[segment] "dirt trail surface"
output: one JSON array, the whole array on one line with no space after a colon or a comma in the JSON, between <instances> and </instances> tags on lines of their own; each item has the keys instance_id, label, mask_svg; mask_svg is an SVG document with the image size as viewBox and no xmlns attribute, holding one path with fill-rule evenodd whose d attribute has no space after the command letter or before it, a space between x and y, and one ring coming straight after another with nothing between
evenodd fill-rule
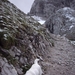
<instances>
[{"instance_id":1,"label":"dirt trail surface","mask_svg":"<svg viewBox=\"0 0 75 75\"><path fill-rule=\"evenodd\" d=\"M51 48L50 47L50 52L48 52L47 57L47 59L43 62L42 62L44 70L44 75L75 75L75 47L73 46L72 45L67 39L63 37L64 38L60 38L58 37L54 44L55 46Z\"/></svg>"}]
</instances>

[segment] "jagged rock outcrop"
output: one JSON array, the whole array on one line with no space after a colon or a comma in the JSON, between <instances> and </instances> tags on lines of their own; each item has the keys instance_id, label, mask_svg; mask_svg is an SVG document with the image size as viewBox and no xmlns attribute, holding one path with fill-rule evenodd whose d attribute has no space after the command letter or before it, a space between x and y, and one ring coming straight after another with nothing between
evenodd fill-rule
<instances>
[{"instance_id":1,"label":"jagged rock outcrop","mask_svg":"<svg viewBox=\"0 0 75 75\"><path fill-rule=\"evenodd\" d=\"M61 8L66 7L70 7L74 9L75 9L75 0L35 0L30 11L29 15L36 15L47 19L49 17L53 14L56 13L54 12Z\"/></svg>"},{"instance_id":2,"label":"jagged rock outcrop","mask_svg":"<svg viewBox=\"0 0 75 75\"><path fill-rule=\"evenodd\" d=\"M56 11L56 13L52 16L45 22L46 26L49 30L51 33L63 35L67 37L67 38L71 40L75 40L75 10L71 9L72 8L64 7L66 8L62 8Z\"/></svg>"},{"instance_id":3,"label":"jagged rock outcrop","mask_svg":"<svg viewBox=\"0 0 75 75\"><path fill-rule=\"evenodd\" d=\"M75 46L71 44L69 40L64 37L54 35L50 33L49 32L46 28L39 24L39 23L29 16L28 16L21 11L8 1L6 0L0 0L0 32L0 75L24 75L25 73L30 67L36 57L44 58L43 59L43 61L40 61L41 67L42 65L43 73L45 75L64 75L74 75L75 73Z\"/></svg>"}]
</instances>

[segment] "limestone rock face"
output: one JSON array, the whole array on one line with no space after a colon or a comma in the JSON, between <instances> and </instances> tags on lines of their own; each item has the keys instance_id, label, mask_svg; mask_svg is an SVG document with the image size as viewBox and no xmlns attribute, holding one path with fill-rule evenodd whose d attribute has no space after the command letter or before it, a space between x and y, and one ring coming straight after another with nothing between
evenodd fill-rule
<instances>
[{"instance_id":1,"label":"limestone rock face","mask_svg":"<svg viewBox=\"0 0 75 75\"><path fill-rule=\"evenodd\" d=\"M45 23L47 28L48 28L51 33L63 35L67 37L67 38L71 40L75 40L75 10L72 9L67 7L63 7L65 8L62 8L56 11L56 13L45 22L47 23Z\"/></svg>"},{"instance_id":2,"label":"limestone rock face","mask_svg":"<svg viewBox=\"0 0 75 75\"><path fill-rule=\"evenodd\" d=\"M75 47L67 38L59 36L57 36L53 34L49 33L49 31L43 26L39 24L39 23L29 16L28 16L21 11L15 6L13 4L6 0L0 0L0 75L24 75L26 71L30 68L34 61L36 57L44 59L42 60L44 61L40 61L40 65L41 65L43 71L43 75L64 75L75 75Z\"/></svg>"},{"instance_id":3,"label":"limestone rock face","mask_svg":"<svg viewBox=\"0 0 75 75\"><path fill-rule=\"evenodd\" d=\"M35 0L33 4L29 14L32 15L36 15L47 19L49 17L53 14L56 13L54 12L61 8L66 7L70 7L74 9L75 9L75 0Z\"/></svg>"}]
</instances>

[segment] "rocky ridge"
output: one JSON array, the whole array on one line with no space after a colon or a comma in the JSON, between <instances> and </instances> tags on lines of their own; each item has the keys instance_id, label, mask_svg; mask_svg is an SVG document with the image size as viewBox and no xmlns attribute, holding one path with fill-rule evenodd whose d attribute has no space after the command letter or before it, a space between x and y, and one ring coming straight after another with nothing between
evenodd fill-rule
<instances>
[{"instance_id":1,"label":"rocky ridge","mask_svg":"<svg viewBox=\"0 0 75 75\"><path fill-rule=\"evenodd\" d=\"M75 5L74 7L75 3L75 0L40 0L42 1L38 0L39 1L35 0L33 4L30 12L29 15L33 16L34 15L38 16L46 20L45 24L46 28L48 28L49 31L54 34L58 35L62 35L66 37L71 40L75 40L75 35L74 37L75 33L75 13L74 15L75 11Z\"/></svg>"},{"instance_id":2,"label":"rocky ridge","mask_svg":"<svg viewBox=\"0 0 75 75\"><path fill-rule=\"evenodd\" d=\"M65 7L69 7L73 9L75 9L75 0L35 0L30 11L29 15L34 15L42 17L46 19L48 18L58 10L61 8Z\"/></svg>"},{"instance_id":3,"label":"rocky ridge","mask_svg":"<svg viewBox=\"0 0 75 75\"><path fill-rule=\"evenodd\" d=\"M44 75L50 75L48 74L55 75L73 75L75 74L75 47L67 38L59 36L59 35L57 36L53 34L49 33L49 31L47 29L32 18L29 16L28 16L21 11L15 6L13 4L6 0L0 0L0 75L24 75L25 73L30 67L33 63L34 59L37 57L43 58L43 61L40 61L40 65L42 66L43 74Z\"/></svg>"},{"instance_id":4,"label":"rocky ridge","mask_svg":"<svg viewBox=\"0 0 75 75\"><path fill-rule=\"evenodd\" d=\"M56 34L57 35L59 35L57 34L62 35L66 37L71 40L75 40L75 10L72 9L68 7L63 7L65 8L62 8L56 11L56 13L49 18L45 23L46 27L48 28L50 32Z\"/></svg>"}]
</instances>

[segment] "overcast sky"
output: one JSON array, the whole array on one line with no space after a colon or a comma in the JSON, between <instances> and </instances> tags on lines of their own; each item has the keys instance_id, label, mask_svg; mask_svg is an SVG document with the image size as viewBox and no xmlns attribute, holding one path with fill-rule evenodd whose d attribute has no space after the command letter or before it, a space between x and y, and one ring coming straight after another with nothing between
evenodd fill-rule
<instances>
[{"instance_id":1,"label":"overcast sky","mask_svg":"<svg viewBox=\"0 0 75 75\"><path fill-rule=\"evenodd\" d=\"M24 12L27 13L29 12L33 2L35 1L33 0L8 0L15 5Z\"/></svg>"}]
</instances>

